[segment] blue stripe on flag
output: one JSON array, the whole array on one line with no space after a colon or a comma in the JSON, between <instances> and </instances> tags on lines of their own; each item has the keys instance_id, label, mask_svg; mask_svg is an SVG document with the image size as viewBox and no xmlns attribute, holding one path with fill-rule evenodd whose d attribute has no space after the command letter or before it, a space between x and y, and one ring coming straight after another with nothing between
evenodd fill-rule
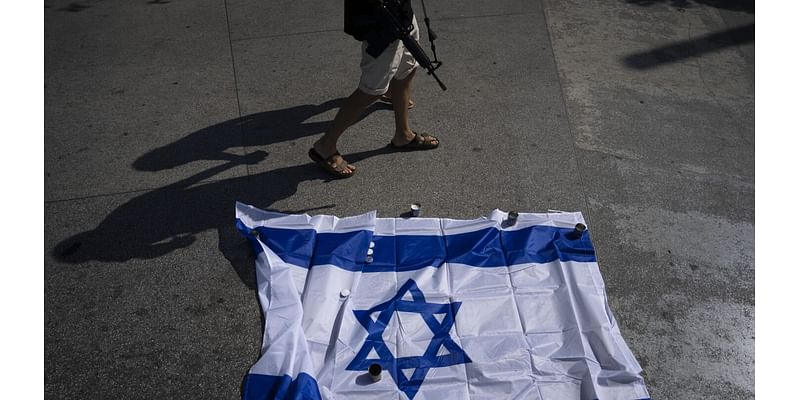
<instances>
[{"instance_id":1,"label":"blue stripe on flag","mask_svg":"<svg viewBox=\"0 0 800 400\"><path fill-rule=\"evenodd\" d=\"M274 399L289 400L321 400L321 396L319 390L316 380L308 374L300 373L295 381L288 375L278 376L255 374L248 374L245 379L243 387L243 400L270 400Z\"/></svg>"},{"instance_id":2,"label":"blue stripe on flag","mask_svg":"<svg viewBox=\"0 0 800 400\"><path fill-rule=\"evenodd\" d=\"M317 234L315 247L311 265L322 265L331 264L350 271L362 271L364 263L372 236L372 231L367 231L361 230L347 233L321 233Z\"/></svg>"},{"instance_id":3,"label":"blue stripe on flag","mask_svg":"<svg viewBox=\"0 0 800 400\"><path fill-rule=\"evenodd\" d=\"M544 263L558 260L565 261L596 262L595 252L589 236L588 230L578 236L573 228L559 228L547 226L533 226L520 230L502 232L501 238L506 254L508 265L527 263Z\"/></svg>"},{"instance_id":4,"label":"blue stripe on flag","mask_svg":"<svg viewBox=\"0 0 800 400\"><path fill-rule=\"evenodd\" d=\"M448 256L448 262L457 263L480 267L486 267L505 266L507 265L501 241L501 236L500 231L494 228L485 229L466 233L451 235L445 237L446 249Z\"/></svg>"},{"instance_id":5,"label":"blue stripe on flag","mask_svg":"<svg viewBox=\"0 0 800 400\"><path fill-rule=\"evenodd\" d=\"M238 230L246 237L250 240L256 255L260 254L263 251L252 231L258 232L258 238L282 259L286 262L307 268L311 266L311 261L315 245L316 231L312 229L282 229L276 228L258 227L252 230L242 223L238 218L236 225Z\"/></svg>"},{"instance_id":6,"label":"blue stripe on flag","mask_svg":"<svg viewBox=\"0 0 800 400\"><path fill-rule=\"evenodd\" d=\"M398 236L374 236L372 240L375 244L373 260L368 270L374 272L414 271L429 266L438 267L448 260L445 242L445 238L441 236L428 236L400 235Z\"/></svg>"},{"instance_id":7,"label":"blue stripe on flag","mask_svg":"<svg viewBox=\"0 0 800 400\"><path fill-rule=\"evenodd\" d=\"M587 230L578 236L574 229L538 225L518 230L502 231L495 228L488 228L471 232L443 236L433 235L414 235L372 236L372 231L363 230L345 233L318 233L310 229L285 229L258 227L259 239L285 261L306 268L316 265L329 264L351 271L378 272L411 271L429 266L438 267L446 262L463 264L478 267L499 267L527 263L545 263L557 260L566 261L595 262L597 258ZM237 226L244 235L252 240L257 254L263 251L251 231L237 219ZM373 261L367 269L363 268L370 239L375 242Z\"/></svg>"}]
</instances>

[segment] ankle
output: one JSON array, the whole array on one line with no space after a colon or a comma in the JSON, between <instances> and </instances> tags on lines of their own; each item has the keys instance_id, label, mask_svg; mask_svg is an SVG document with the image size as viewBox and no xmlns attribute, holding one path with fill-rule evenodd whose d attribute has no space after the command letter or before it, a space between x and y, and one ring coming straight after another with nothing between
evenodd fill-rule
<instances>
[{"instance_id":1,"label":"ankle","mask_svg":"<svg viewBox=\"0 0 800 400\"><path fill-rule=\"evenodd\" d=\"M322 156L327 157L333 154L337 151L336 144L335 142L331 143L323 139L319 139L313 144L313 148Z\"/></svg>"},{"instance_id":2,"label":"ankle","mask_svg":"<svg viewBox=\"0 0 800 400\"><path fill-rule=\"evenodd\" d=\"M396 129L394 137L397 139L409 140L414 138L415 134L411 129Z\"/></svg>"}]
</instances>

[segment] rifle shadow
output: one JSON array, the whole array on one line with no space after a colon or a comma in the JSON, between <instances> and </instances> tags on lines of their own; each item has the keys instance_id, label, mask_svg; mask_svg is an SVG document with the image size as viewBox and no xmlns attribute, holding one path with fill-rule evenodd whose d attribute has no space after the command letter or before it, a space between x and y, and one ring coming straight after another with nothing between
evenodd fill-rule
<instances>
[{"instance_id":1,"label":"rifle shadow","mask_svg":"<svg viewBox=\"0 0 800 400\"><path fill-rule=\"evenodd\" d=\"M676 9L684 9L694 7L712 7L725 10L740 12L751 14L755 13L755 0L625 0L626 3L644 7L648 7L656 5L663 4Z\"/></svg>"},{"instance_id":2,"label":"rifle shadow","mask_svg":"<svg viewBox=\"0 0 800 400\"><path fill-rule=\"evenodd\" d=\"M225 160L225 162L187 178L137 196L113 210L94 229L76 234L58 243L50 253L57 261L73 264L91 261L122 262L134 259L153 259L194 244L197 234L213 228L218 232L219 249L230 263L244 284L252 289L256 288L252 252L247 242L236 230L233 214L236 200L266 208L295 194L300 183L313 180L331 181L330 176L312 162L278 169L247 176L215 181L210 179L234 167L262 162L269 154L264 151L256 151L244 156L225 154L225 149L242 146L225 133L243 123L270 127L277 126L290 127L300 125L296 135L309 135L319 132L328 122L303 125L302 121L320 111L336 105L340 99L317 106L302 106L280 111L267 112L225 122L196 132L176 142L146 154L138 160L138 169L151 170L165 169L200 159ZM348 154L348 160L355 162L391 152L391 148L386 147L373 150ZM248 145L265 145L288 139L287 135L280 133L247 140ZM273 210L287 213L301 213L332 208L335 204L313 204L303 210ZM372 106L364 116L380 107ZM303 152L297 156L308 159Z\"/></svg>"},{"instance_id":3,"label":"rifle shadow","mask_svg":"<svg viewBox=\"0 0 800 400\"><path fill-rule=\"evenodd\" d=\"M664 64L678 62L688 59L697 58L709 53L755 41L755 27L753 23L743 26L709 34L684 41L676 42L665 46L642 52L628 55L623 60L624 64L630 68L642 70L651 69Z\"/></svg>"}]
</instances>

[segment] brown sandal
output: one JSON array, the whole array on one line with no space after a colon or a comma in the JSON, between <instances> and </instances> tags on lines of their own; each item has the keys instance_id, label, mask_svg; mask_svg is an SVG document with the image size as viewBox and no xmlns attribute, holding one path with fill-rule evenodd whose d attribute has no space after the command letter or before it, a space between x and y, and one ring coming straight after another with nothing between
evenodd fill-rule
<instances>
[{"instance_id":1,"label":"brown sandal","mask_svg":"<svg viewBox=\"0 0 800 400\"><path fill-rule=\"evenodd\" d=\"M382 95L380 99L380 101L381 101L390 105L393 105L392 98L387 95ZM408 109L411 109L415 107L415 102L409 98Z\"/></svg>"},{"instance_id":2,"label":"brown sandal","mask_svg":"<svg viewBox=\"0 0 800 400\"><path fill-rule=\"evenodd\" d=\"M345 172L349 164L342 158L340 158L336 161L334 161L334 157L341 154L337 152L326 158L322 157L313 147L308 152L309 157L318 165L336 178L348 178L355 174L355 169L350 172Z\"/></svg>"},{"instance_id":3,"label":"brown sandal","mask_svg":"<svg viewBox=\"0 0 800 400\"><path fill-rule=\"evenodd\" d=\"M440 143L439 139L429 134L425 133L421 134L414 132L415 136L408 144L402 145L396 145L392 142L390 142L389 146L394 149L399 151L403 151L426 150L433 149L438 147ZM435 139L437 142L436 144L432 143Z\"/></svg>"}]
</instances>

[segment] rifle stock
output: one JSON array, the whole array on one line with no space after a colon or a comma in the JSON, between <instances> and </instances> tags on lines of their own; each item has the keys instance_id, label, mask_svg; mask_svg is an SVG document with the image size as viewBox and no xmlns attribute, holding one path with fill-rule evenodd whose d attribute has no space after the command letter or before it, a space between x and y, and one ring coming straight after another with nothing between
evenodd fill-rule
<instances>
[{"instance_id":1,"label":"rifle stock","mask_svg":"<svg viewBox=\"0 0 800 400\"><path fill-rule=\"evenodd\" d=\"M410 35L411 29L403 26L395 15L386 7L385 1L381 1L381 9L387 16L392 23L398 37L409 51L417 62L424 68L426 69L428 74L434 77L435 80L443 91L447 90L447 88L441 80L436 76L435 71L442 63L437 61L435 65L427 55L416 40Z\"/></svg>"},{"instance_id":2,"label":"rifle stock","mask_svg":"<svg viewBox=\"0 0 800 400\"><path fill-rule=\"evenodd\" d=\"M428 71L429 75L433 76L443 91L448 90L444 84L436 75L434 71L439 66L434 66L430 59L414 38L409 35L404 35L401 39L406 47L419 64Z\"/></svg>"}]
</instances>

